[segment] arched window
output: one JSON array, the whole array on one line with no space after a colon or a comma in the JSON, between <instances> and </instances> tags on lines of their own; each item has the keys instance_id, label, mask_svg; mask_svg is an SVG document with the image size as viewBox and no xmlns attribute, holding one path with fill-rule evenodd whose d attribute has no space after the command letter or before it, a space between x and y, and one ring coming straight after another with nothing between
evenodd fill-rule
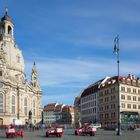
<instances>
[{"instance_id":1,"label":"arched window","mask_svg":"<svg viewBox=\"0 0 140 140\"><path fill-rule=\"evenodd\" d=\"M4 94L0 93L0 112L3 112L3 95Z\"/></svg>"},{"instance_id":2,"label":"arched window","mask_svg":"<svg viewBox=\"0 0 140 140\"><path fill-rule=\"evenodd\" d=\"M12 30L11 26L8 26L8 35L12 35Z\"/></svg>"},{"instance_id":3,"label":"arched window","mask_svg":"<svg viewBox=\"0 0 140 140\"><path fill-rule=\"evenodd\" d=\"M24 114L27 115L27 98L25 96L24 101Z\"/></svg>"},{"instance_id":4,"label":"arched window","mask_svg":"<svg viewBox=\"0 0 140 140\"><path fill-rule=\"evenodd\" d=\"M35 117L35 100L33 100L33 114Z\"/></svg>"},{"instance_id":5,"label":"arched window","mask_svg":"<svg viewBox=\"0 0 140 140\"><path fill-rule=\"evenodd\" d=\"M5 30L5 28L3 24L1 27L0 34L4 34Z\"/></svg>"},{"instance_id":6,"label":"arched window","mask_svg":"<svg viewBox=\"0 0 140 140\"><path fill-rule=\"evenodd\" d=\"M0 70L0 76L2 76L2 70Z\"/></svg>"},{"instance_id":7,"label":"arched window","mask_svg":"<svg viewBox=\"0 0 140 140\"><path fill-rule=\"evenodd\" d=\"M12 95L12 114L15 114L15 97L16 96Z\"/></svg>"}]
</instances>

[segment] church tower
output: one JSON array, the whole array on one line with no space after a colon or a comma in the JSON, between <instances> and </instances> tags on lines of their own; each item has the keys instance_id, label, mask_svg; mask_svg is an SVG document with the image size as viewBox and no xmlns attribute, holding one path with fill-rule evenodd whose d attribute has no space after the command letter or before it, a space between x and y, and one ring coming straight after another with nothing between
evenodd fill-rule
<instances>
[{"instance_id":1,"label":"church tower","mask_svg":"<svg viewBox=\"0 0 140 140\"><path fill-rule=\"evenodd\" d=\"M38 75L36 66L35 62L34 62L31 75L31 80L33 87L38 88L40 88L38 80Z\"/></svg>"},{"instance_id":2,"label":"church tower","mask_svg":"<svg viewBox=\"0 0 140 140\"><path fill-rule=\"evenodd\" d=\"M14 43L14 26L12 22L10 17L8 15L8 10L6 7L5 14L1 19L0 28L0 41L3 41L1 40L5 41L9 41L13 43Z\"/></svg>"},{"instance_id":3,"label":"church tower","mask_svg":"<svg viewBox=\"0 0 140 140\"><path fill-rule=\"evenodd\" d=\"M21 120L23 125L30 123L28 122L35 124L40 122L41 120L42 114L42 91L39 85L38 76L38 75L35 63L33 65L31 78L32 82L31 83L26 80L25 67L24 58L21 51L18 46L15 42L14 37L14 25L11 19L8 15L8 9L6 9L3 17L1 18L0 23L0 127L3 125L8 125L12 123L15 123L15 120ZM32 122L29 121L29 112L32 112Z\"/></svg>"},{"instance_id":4,"label":"church tower","mask_svg":"<svg viewBox=\"0 0 140 140\"><path fill-rule=\"evenodd\" d=\"M0 64L6 66L6 69L0 68L0 72L2 72L2 77L5 78L6 78L5 75L11 77L11 79L15 79L15 80L20 78L21 80L21 77L23 82L25 79L25 66L24 59L22 53L22 52L18 47L16 43L15 45L14 38L14 27L13 23L11 19L8 15L8 9L6 9L5 12L4 16L1 18L0 25Z\"/></svg>"}]
</instances>

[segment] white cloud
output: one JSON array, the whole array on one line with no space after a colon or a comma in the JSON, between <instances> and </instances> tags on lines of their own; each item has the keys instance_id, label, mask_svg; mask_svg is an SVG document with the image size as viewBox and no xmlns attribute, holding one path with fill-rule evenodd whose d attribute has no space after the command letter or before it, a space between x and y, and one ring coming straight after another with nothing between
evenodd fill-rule
<instances>
[{"instance_id":1,"label":"white cloud","mask_svg":"<svg viewBox=\"0 0 140 140\"><path fill-rule=\"evenodd\" d=\"M41 85L44 86L62 86L60 87L72 86L76 87L77 86L83 86L86 82L89 83L89 81L95 81L106 76L115 75L117 74L116 61L114 57L114 60L101 58L99 59L66 59L56 58L52 59L46 58L40 58L37 62L37 66L39 74L39 80ZM126 75L131 72L134 73L138 74L139 72L138 66L138 62L124 62L124 61L120 63L121 68L120 69L120 70L123 75ZM32 64L33 63L27 62L27 74L31 73L30 68L31 70Z\"/></svg>"},{"instance_id":2,"label":"white cloud","mask_svg":"<svg viewBox=\"0 0 140 140\"><path fill-rule=\"evenodd\" d=\"M56 103L69 105L68 104L70 105L74 103L74 98L78 95L74 94L76 95L68 94L60 94L62 95L59 94L57 95L43 95L42 101L44 106L45 105L49 103Z\"/></svg>"},{"instance_id":3,"label":"white cloud","mask_svg":"<svg viewBox=\"0 0 140 140\"><path fill-rule=\"evenodd\" d=\"M75 97L79 95L81 91L91 84L102 78L106 76L112 76L117 75L117 66L115 58L113 60L101 58L99 59L95 58L85 59L80 58L73 60L75 59L66 59L56 58L52 59L48 58L39 58L37 62L37 66L38 70L40 84L43 88L44 89L42 99L43 105L54 102L62 103L67 104L73 104L74 100ZM131 61L127 62L121 61L120 66L120 75L125 76L127 76L129 73L139 75L138 62L133 62ZM27 62L27 74L31 73L32 62Z\"/></svg>"}]
</instances>

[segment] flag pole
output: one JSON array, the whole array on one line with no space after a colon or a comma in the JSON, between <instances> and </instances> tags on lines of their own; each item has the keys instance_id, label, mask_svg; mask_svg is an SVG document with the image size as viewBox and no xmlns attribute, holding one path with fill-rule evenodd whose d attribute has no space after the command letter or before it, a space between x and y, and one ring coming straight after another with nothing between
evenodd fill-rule
<instances>
[{"instance_id":1,"label":"flag pole","mask_svg":"<svg viewBox=\"0 0 140 140\"><path fill-rule=\"evenodd\" d=\"M119 135L117 136L121 135L121 129L120 114L120 91L119 87L120 89L119 78L120 74L119 73L120 69L120 65L119 50L119 37L117 34L117 36L114 40L114 52L113 52L117 57L117 78L118 76L117 81L117 85L118 99L118 125L117 134L115 135Z\"/></svg>"}]
</instances>

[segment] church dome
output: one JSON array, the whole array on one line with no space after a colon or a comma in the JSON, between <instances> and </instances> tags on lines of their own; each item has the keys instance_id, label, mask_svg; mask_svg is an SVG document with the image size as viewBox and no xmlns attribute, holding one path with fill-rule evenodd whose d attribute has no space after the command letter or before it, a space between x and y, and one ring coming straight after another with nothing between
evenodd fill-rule
<instances>
[{"instance_id":1,"label":"church dome","mask_svg":"<svg viewBox=\"0 0 140 140\"><path fill-rule=\"evenodd\" d=\"M5 14L1 19L1 21L5 21L4 20L12 22L11 18L8 16L8 9L6 9Z\"/></svg>"},{"instance_id":2,"label":"church dome","mask_svg":"<svg viewBox=\"0 0 140 140\"><path fill-rule=\"evenodd\" d=\"M12 22L10 17L8 15L4 15L1 19L1 21L5 21L4 20Z\"/></svg>"}]
</instances>

